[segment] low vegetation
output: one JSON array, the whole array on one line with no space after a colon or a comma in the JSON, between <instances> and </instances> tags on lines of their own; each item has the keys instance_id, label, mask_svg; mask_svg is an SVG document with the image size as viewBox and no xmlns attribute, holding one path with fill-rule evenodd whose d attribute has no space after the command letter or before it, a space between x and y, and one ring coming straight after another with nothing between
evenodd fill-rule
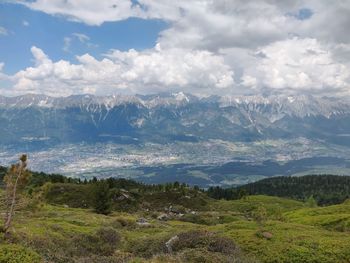
<instances>
[{"instance_id":1,"label":"low vegetation","mask_svg":"<svg viewBox=\"0 0 350 263\"><path fill-rule=\"evenodd\" d=\"M82 181L61 176L41 173L33 173L21 196L23 205L17 207L14 218L9 230L10 235L0 243L0 262L60 262L71 263L160 262L201 262L216 262L220 263L241 262L350 262L350 202L346 200L335 205L320 205L316 190L308 192L302 197L284 198L276 196L252 195L248 188L239 188L240 194L233 200L226 200L217 196L213 197L213 189L206 191L178 183L162 185L148 185L123 179L114 179ZM7 170L0 167L0 177L4 177ZM3 188L1 195L6 193Z\"/></svg>"}]
</instances>

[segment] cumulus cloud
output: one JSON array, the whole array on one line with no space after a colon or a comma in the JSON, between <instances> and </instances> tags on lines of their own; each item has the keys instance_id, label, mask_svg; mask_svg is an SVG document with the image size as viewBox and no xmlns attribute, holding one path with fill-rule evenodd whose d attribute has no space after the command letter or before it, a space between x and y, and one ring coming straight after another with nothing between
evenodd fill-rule
<instances>
[{"instance_id":1,"label":"cumulus cloud","mask_svg":"<svg viewBox=\"0 0 350 263\"><path fill-rule=\"evenodd\" d=\"M186 14L180 19L173 22L172 27L162 32L161 32L159 41L165 46L180 46L213 50L218 50L223 48L238 47L252 48L284 38L288 36L288 32L300 22L293 17L287 16L276 6L262 1L258 2L252 1L202 1L202 4L193 5L191 1L181 6Z\"/></svg>"},{"instance_id":2,"label":"cumulus cloud","mask_svg":"<svg viewBox=\"0 0 350 263\"><path fill-rule=\"evenodd\" d=\"M338 91L342 92L348 88L350 75L347 65L335 61L331 53L315 39L308 38L302 39L295 37L294 38L276 42L258 49L254 54L256 60L253 67L246 68L244 76L242 78L242 85L255 87L258 85L276 90L284 90L284 92L289 92L294 93L298 91L309 92L324 92L333 93Z\"/></svg>"},{"instance_id":3,"label":"cumulus cloud","mask_svg":"<svg viewBox=\"0 0 350 263\"><path fill-rule=\"evenodd\" d=\"M102 0L97 2L92 0L39 0L29 1L23 0L19 2L34 10L41 11L53 15L63 16L71 20L85 23L89 25L100 25L105 22L120 21L132 17L147 19L162 19L170 22L171 26L161 33L159 42L163 45L184 46L192 48L197 47L212 50L228 47L255 47L267 44L277 40L281 40L294 34L304 37L312 37L338 41L350 41L350 36L345 32L350 24L350 1L341 1L334 3L329 1L309 0L286 1L270 0L254 0L250 1L238 0L195 0L191 1L183 0L174 1L164 0L140 0L136 1L128 0Z\"/></svg>"},{"instance_id":4,"label":"cumulus cloud","mask_svg":"<svg viewBox=\"0 0 350 263\"><path fill-rule=\"evenodd\" d=\"M221 89L229 89L233 87L234 72L225 63L222 57L215 55L208 51L194 51L178 49L162 50L159 45L153 49L140 52L133 50L126 51L112 50L100 61L88 54L77 57L79 64L73 64L64 60L54 62L40 49L36 47L30 48L35 61L35 66L18 72L13 76L14 86L13 93L43 93L57 96L83 93L108 94L121 92L126 89L134 93L165 92L190 89L194 91Z\"/></svg>"},{"instance_id":5,"label":"cumulus cloud","mask_svg":"<svg viewBox=\"0 0 350 263\"><path fill-rule=\"evenodd\" d=\"M120 0L116 1L112 0L102 0L98 1L92 0L38 0L34 1L21 1L19 2L34 10L41 11L53 15L58 15L66 17L73 21L83 22L89 25L100 25L105 22L112 21L118 21L126 19L133 16L138 17L144 16L140 5L135 5L129 0Z\"/></svg>"},{"instance_id":6,"label":"cumulus cloud","mask_svg":"<svg viewBox=\"0 0 350 263\"><path fill-rule=\"evenodd\" d=\"M15 89L50 92L51 88L58 85L64 94L84 92L88 90L95 93L126 91L143 93L181 89L190 92L200 91L207 94L214 94L226 92L239 93L284 92L289 93L308 92L316 94L349 94L350 34L347 33L350 26L350 1L290 0L214 0L180 0L176 1L164 0L117 0L103 0L99 1L87 0L22 0L21 3L32 9L98 27L105 22L120 21L132 17L144 19L161 19L167 21L169 26L159 34L156 48L140 51L131 50L124 52L116 50L109 51L103 60L99 60L87 54L78 57L79 64L63 61L54 62L47 58L46 62L18 72L15 76ZM73 40L88 44L90 38L80 33L75 33L65 38L63 49L68 52ZM34 75L40 75L40 69L46 77L36 79Z\"/></svg>"}]
</instances>

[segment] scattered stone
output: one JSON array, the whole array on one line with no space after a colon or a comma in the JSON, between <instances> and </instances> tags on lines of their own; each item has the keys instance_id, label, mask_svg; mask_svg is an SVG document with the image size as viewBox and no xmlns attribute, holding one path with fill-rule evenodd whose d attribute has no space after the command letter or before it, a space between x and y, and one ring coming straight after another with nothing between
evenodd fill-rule
<instances>
[{"instance_id":1,"label":"scattered stone","mask_svg":"<svg viewBox=\"0 0 350 263\"><path fill-rule=\"evenodd\" d=\"M170 206L168 210L170 212L176 214L180 214L180 212L178 208L171 206Z\"/></svg>"},{"instance_id":2,"label":"scattered stone","mask_svg":"<svg viewBox=\"0 0 350 263\"><path fill-rule=\"evenodd\" d=\"M130 196L124 193L120 193L122 194L117 198L117 200L122 201L123 200L130 199Z\"/></svg>"},{"instance_id":3,"label":"scattered stone","mask_svg":"<svg viewBox=\"0 0 350 263\"><path fill-rule=\"evenodd\" d=\"M169 216L166 214L162 214L158 216L157 219L163 221L165 221L169 219Z\"/></svg>"},{"instance_id":4,"label":"scattered stone","mask_svg":"<svg viewBox=\"0 0 350 263\"><path fill-rule=\"evenodd\" d=\"M273 236L273 234L269 232L265 231L263 233L262 231L262 236L267 239L270 240Z\"/></svg>"},{"instance_id":5,"label":"scattered stone","mask_svg":"<svg viewBox=\"0 0 350 263\"><path fill-rule=\"evenodd\" d=\"M144 223L149 222L144 218L139 218L139 220L138 218L136 222L140 223Z\"/></svg>"},{"instance_id":6,"label":"scattered stone","mask_svg":"<svg viewBox=\"0 0 350 263\"><path fill-rule=\"evenodd\" d=\"M165 244L166 248L167 248L167 252L171 254L173 251L172 246L173 248L173 244L179 240L179 238L176 234L176 236L174 236L168 240Z\"/></svg>"},{"instance_id":7,"label":"scattered stone","mask_svg":"<svg viewBox=\"0 0 350 263\"><path fill-rule=\"evenodd\" d=\"M144 218L140 218L136 220L136 223L140 226L150 226L151 224Z\"/></svg>"}]
</instances>

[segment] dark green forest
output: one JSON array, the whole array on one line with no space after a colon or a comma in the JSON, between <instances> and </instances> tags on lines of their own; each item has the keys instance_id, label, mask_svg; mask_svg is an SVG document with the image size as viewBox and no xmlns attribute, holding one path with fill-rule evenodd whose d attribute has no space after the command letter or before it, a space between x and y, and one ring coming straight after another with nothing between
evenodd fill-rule
<instances>
[{"instance_id":1,"label":"dark green forest","mask_svg":"<svg viewBox=\"0 0 350 263\"><path fill-rule=\"evenodd\" d=\"M38 187L42 186L46 183L51 183L46 198L54 203L69 203L74 207L92 207L94 203L92 192L98 194L97 188L108 191L108 197L104 195L104 199L111 199L123 196L123 191L128 191L131 196L127 199L129 204L123 204L126 209L135 208L130 200L134 200L135 204L146 196L155 196L155 193L170 192L175 189L180 190L182 194L199 192L212 198L217 199L236 200L248 195L265 195L283 197L303 201L313 197L320 206L336 204L340 204L350 197L350 176L322 175L310 175L298 177L284 176L269 178L237 187L228 188L216 187L211 187L205 190L200 189L196 186L192 187L178 182L163 184L146 184L132 180L120 178L110 178L98 180L96 177L89 180L83 180L76 178L72 178L57 174L48 174L41 172L32 172L32 177L27 187L29 192L33 191ZM6 169L5 167L0 167L0 180L5 175ZM62 200L58 200L58 195Z\"/></svg>"},{"instance_id":2,"label":"dark green forest","mask_svg":"<svg viewBox=\"0 0 350 263\"><path fill-rule=\"evenodd\" d=\"M308 175L299 177L284 176L269 178L237 187L233 188L227 188L213 187L209 188L207 192L210 197L217 199L235 200L247 195L266 195L290 198L303 201L311 197L315 199L318 205L325 205L338 204L343 202L350 197L350 176L322 175Z\"/></svg>"}]
</instances>

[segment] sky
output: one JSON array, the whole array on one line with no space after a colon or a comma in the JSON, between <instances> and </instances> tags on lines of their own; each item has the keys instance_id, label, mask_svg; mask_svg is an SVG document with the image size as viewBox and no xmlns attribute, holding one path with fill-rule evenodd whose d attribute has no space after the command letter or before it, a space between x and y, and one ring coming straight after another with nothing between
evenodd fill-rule
<instances>
[{"instance_id":1,"label":"sky","mask_svg":"<svg viewBox=\"0 0 350 263\"><path fill-rule=\"evenodd\" d=\"M201 96L218 95L262 95L276 94L291 95L308 94L320 96L350 96L350 0L249 0L156 0L0 0L0 95L15 96L29 93L44 94L52 96L67 96L75 94L109 95L114 94L140 94L184 92Z\"/></svg>"}]
</instances>

